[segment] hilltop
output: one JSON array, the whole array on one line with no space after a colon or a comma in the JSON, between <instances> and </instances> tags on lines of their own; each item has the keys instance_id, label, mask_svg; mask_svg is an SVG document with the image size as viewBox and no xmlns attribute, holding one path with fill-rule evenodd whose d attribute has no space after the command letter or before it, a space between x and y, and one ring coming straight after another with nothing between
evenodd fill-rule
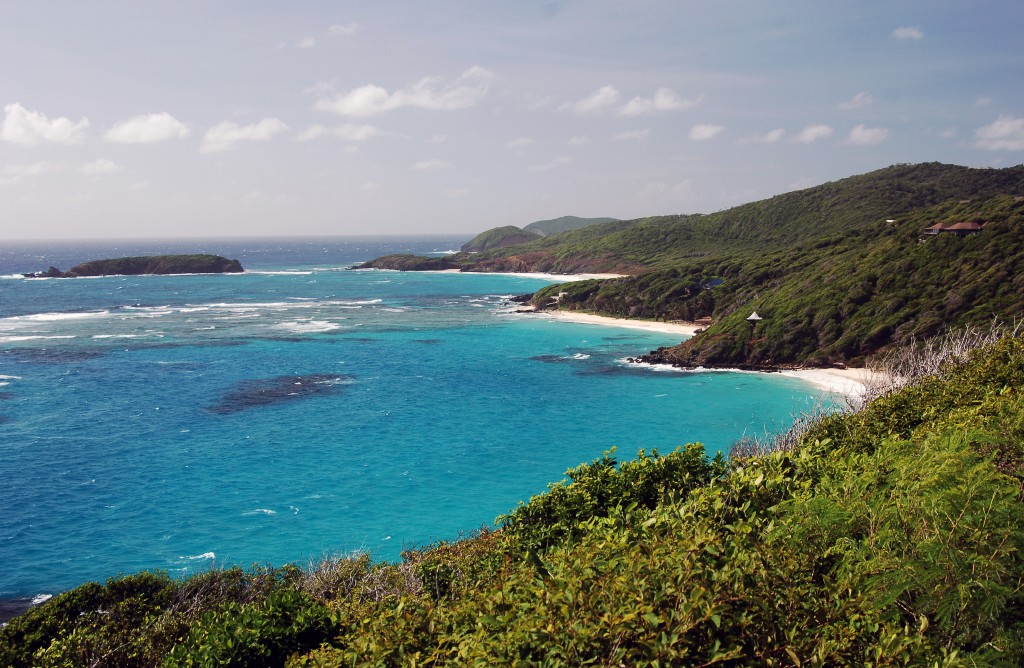
<instances>
[{"instance_id":1,"label":"hilltop","mask_svg":"<svg viewBox=\"0 0 1024 668\"><path fill-rule=\"evenodd\" d=\"M537 307L580 310L622 317L710 322L705 331L677 348L656 352L645 359L687 366L708 365L768 368L791 365L852 364L889 347L936 334L948 327L989 318L1011 319L1023 315L1020 278L1024 264L1024 166L1001 169L980 169L931 163L894 166L710 214L662 216L592 225L510 247L445 258L446 267L472 271L538 271L560 273L621 273L626 278L565 284L538 292L532 301ZM977 232L963 237L951 232L927 235L927 227L973 223ZM752 330L746 319L754 310L765 318ZM389 267L390 258L380 258L364 266ZM555 305L551 297L565 292Z\"/></svg>"},{"instance_id":2,"label":"hilltop","mask_svg":"<svg viewBox=\"0 0 1024 668\"><path fill-rule=\"evenodd\" d=\"M618 219L606 217L588 218L584 218L573 216L562 216L558 218L546 220L536 221L525 226L523 229L529 232L533 232L542 236L547 236L571 230L598 224L612 222L616 222Z\"/></svg>"},{"instance_id":3,"label":"hilltop","mask_svg":"<svg viewBox=\"0 0 1024 668\"><path fill-rule=\"evenodd\" d=\"M461 247L462 253L475 253L502 248L522 245L549 235L598 224L616 221L612 218L583 218L572 216L563 216L556 219L537 221L522 228L514 226L506 226L493 228L479 234Z\"/></svg>"}]
</instances>

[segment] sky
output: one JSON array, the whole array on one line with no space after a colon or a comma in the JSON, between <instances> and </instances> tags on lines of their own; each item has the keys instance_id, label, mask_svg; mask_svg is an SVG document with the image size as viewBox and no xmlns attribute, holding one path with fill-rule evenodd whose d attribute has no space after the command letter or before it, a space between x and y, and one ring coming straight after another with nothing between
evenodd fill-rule
<instances>
[{"instance_id":1,"label":"sky","mask_svg":"<svg viewBox=\"0 0 1024 668\"><path fill-rule=\"evenodd\" d=\"M1003 167L1024 163L1024 3L1019 0L587 0L217 1L0 0L0 240L467 233L567 215L629 219L653 215L709 212L896 164L936 161L978 167Z\"/></svg>"}]
</instances>

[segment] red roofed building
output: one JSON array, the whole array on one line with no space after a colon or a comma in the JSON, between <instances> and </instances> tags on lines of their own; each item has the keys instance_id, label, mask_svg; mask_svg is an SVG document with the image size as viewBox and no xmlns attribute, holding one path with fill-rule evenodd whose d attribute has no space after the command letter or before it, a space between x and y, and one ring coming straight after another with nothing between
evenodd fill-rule
<instances>
[{"instance_id":1,"label":"red roofed building","mask_svg":"<svg viewBox=\"0 0 1024 668\"><path fill-rule=\"evenodd\" d=\"M980 232L983 228L983 224L975 222L961 222L949 225L942 223L938 223L928 227L923 230L923 235L928 236L935 236L946 232L955 234L959 237L963 237Z\"/></svg>"},{"instance_id":2,"label":"red roofed building","mask_svg":"<svg viewBox=\"0 0 1024 668\"><path fill-rule=\"evenodd\" d=\"M976 222L960 222L944 228L943 232L951 232L956 234L961 237L978 233L983 229L983 225Z\"/></svg>"}]
</instances>

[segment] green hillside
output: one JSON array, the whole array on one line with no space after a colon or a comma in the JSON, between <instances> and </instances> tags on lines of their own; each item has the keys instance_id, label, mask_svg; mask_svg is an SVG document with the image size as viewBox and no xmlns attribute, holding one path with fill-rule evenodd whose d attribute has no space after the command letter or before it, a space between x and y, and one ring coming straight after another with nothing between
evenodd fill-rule
<instances>
[{"instance_id":1,"label":"green hillside","mask_svg":"<svg viewBox=\"0 0 1024 668\"><path fill-rule=\"evenodd\" d=\"M548 236L559 233L592 225L617 221L618 219L605 217L593 218L584 218L573 216L563 216L555 219L537 221L524 226L525 231L533 232L544 236Z\"/></svg>"},{"instance_id":2,"label":"green hillside","mask_svg":"<svg viewBox=\"0 0 1024 668\"><path fill-rule=\"evenodd\" d=\"M540 234L530 231L526 231L515 226L505 226L488 230L479 234L461 247L462 253L474 253L506 247L520 245L541 238Z\"/></svg>"},{"instance_id":3,"label":"green hillside","mask_svg":"<svg viewBox=\"0 0 1024 668\"><path fill-rule=\"evenodd\" d=\"M703 333L680 346L646 356L647 361L693 366L737 366L745 368L860 363L867 356L895 345L935 335L945 329L988 318L1011 319L1023 316L1024 222L1024 165L1002 169L981 169L930 163L895 166L705 215L675 215L596 224L517 245L445 258L446 266L469 271L539 271L559 273L621 273L629 278L571 283L539 291L533 300L535 305L635 318L712 321ZM985 226L978 234L963 238L949 232L922 240L925 227L972 222ZM364 265L399 269L409 265L407 258L386 258ZM752 331L746 319L755 310L765 318ZM550 297L566 292L556 305Z\"/></svg>"},{"instance_id":4,"label":"green hillside","mask_svg":"<svg viewBox=\"0 0 1024 668\"><path fill-rule=\"evenodd\" d=\"M652 271L624 279L572 283L542 290L534 298L539 305L561 291L558 307L629 317L692 320L712 318L714 324L688 342L647 359L690 366L724 365L750 367L799 364L857 363L879 349L929 338L948 328L994 319L1009 320L1024 317L1024 199L1013 195L951 202L914 211L890 223L881 220L846 234L774 250L728 254L717 258L680 262L676 268ZM984 229L963 239L950 232L929 238L921 232L932 224L983 221ZM755 311L764 318L752 329L746 318Z\"/></svg>"},{"instance_id":5,"label":"green hillside","mask_svg":"<svg viewBox=\"0 0 1024 668\"><path fill-rule=\"evenodd\" d=\"M1024 165L1005 169L977 169L936 163L900 165L704 215L659 216L587 227L522 245L485 253L466 264L480 270L522 257L549 268L567 259L578 265L592 259L596 269L610 257L637 267L637 271L672 267L688 260L738 253L783 249L827 239L843 238L887 219L903 216L913 211L952 200L991 197L1006 194L1024 195Z\"/></svg>"},{"instance_id":6,"label":"green hillside","mask_svg":"<svg viewBox=\"0 0 1024 668\"><path fill-rule=\"evenodd\" d=\"M405 552L401 563L372 564L364 555L328 559L305 570L295 567L215 570L183 580L147 573L85 585L49 600L0 629L0 666L108 666L671 665L947 666L1023 665L1024 654L1024 528L1019 521L1024 477L1024 339L1007 337L966 354L899 391L881 394L858 412L823 417L782 439L769 454L709 459L695 443L665 455L650 453L620 465L611 454L568 471L568 478L500 518L501 529Z\"/></svg>"}]
</instances>

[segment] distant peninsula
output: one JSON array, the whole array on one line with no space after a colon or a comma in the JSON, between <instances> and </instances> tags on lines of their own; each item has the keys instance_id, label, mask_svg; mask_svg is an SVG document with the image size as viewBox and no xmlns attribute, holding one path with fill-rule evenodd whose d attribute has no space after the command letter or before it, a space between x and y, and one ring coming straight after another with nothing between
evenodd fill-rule
<instances>
[{"instance_id":1,"label":"distant peninsula","mask_svg":"<svg viewBox=\"0 0 1024 668\"><path fill-rule=\"evenodd\" d=\"M240 273L245 271L239 261L212 254L186 254L175 255L142 256L95 260L79 264L66 271L62 271L52 266L44 272L22 274L27 278L66 278L123 275L157 275L180 274L225 273Z\"/></svg>"},{"instance_id":2,"label":"distant peninsula","mask_svg":"<svg viewBox=\"0 0 1024 668\"><path fill-rule=\"evenodd\" d=\"M456 270L468 272L536 272L560 274L621 274L618 278L563 282L540 289L529 301L535 308L655 321L700 323L700 331L683 343L641 356L642 361L683 367L767 369L864 365L867 358L985 320L1017 322L1024 318L1024 233L1024 165L995 169L924 163L900 164L708 214L676 214L590 224L525 240L535 229L508 227L488 229L469 243L480 248L439 257L385 256L355 267L406 270ZM548 224L580 222L563 218Z\"/></svg>"}]
</instances>

